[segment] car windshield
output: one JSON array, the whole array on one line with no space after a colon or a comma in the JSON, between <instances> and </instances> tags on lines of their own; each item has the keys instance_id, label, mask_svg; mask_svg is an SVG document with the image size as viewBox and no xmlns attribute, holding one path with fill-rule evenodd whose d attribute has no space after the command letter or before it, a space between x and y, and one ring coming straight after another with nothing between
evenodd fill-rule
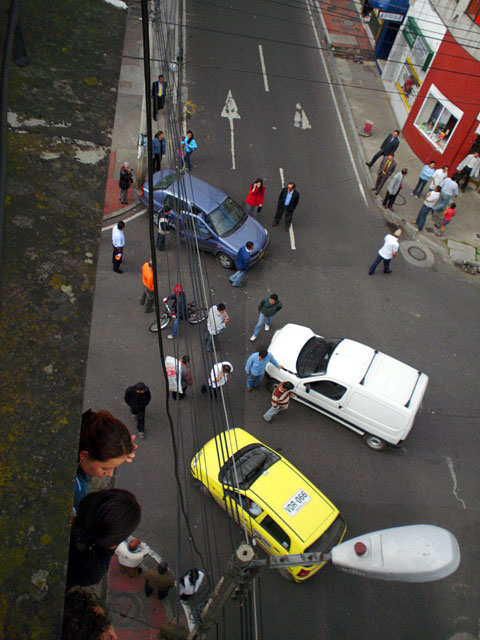
<instances>
[{"instance_id":1,"label":"car windshield","mask_svg":"<svg viewBox=\"0 0 480 640\"><path fill-rule=\"evenodd\" d=\"M341 340L328 340L315 336L308 340L300 352L297 361L297 372L300 377L305 377L326 372L329 359L332 353Z\"/></svg>"},{"instance_id":2,"label":"car windshield","mask_svg":"<svg viewBox=\"0 0 480 640\"><path fill-rule=\"evenodd\" d=\"M167 188L175 181L177 176L175 172L169 172L164 174L155 182L154 186L154 190L162 190Z\"/></svg>"},{"instance_id":3,"label":"car windshield","mask_svg":"<svg viewBox=\"0 0 480 640\"><path fill-rule=\"evenodd\" d=\"M253 444L240 449L233 457L229 458L220 470L219 475L219 481L230 486L239 488L244 490L248 489L259 476L276 462L280 460L280 456L261 444Z\"/></svg>"},{"instance_id":4,"label":"car windshield","mask_svg":"<svg viewBox=\"0 0 480 640\"><path fill-rule=\"evenodd\" d=\"M208 222L219 237L225 237L231 234L237 229L238 229L246 218L246 215L240 206L230 198L227 198L220 206L208 215Z\"/></svg>"}]
</instances>

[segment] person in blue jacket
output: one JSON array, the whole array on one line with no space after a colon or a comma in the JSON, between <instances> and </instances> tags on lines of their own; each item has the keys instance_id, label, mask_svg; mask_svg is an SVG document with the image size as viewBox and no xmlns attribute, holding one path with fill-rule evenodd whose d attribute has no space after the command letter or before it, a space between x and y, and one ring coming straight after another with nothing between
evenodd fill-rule
<instances>
[{"instance_id":1,"label":"person in blue jacket","mask_svg":"<svg viewBox=\"0 0 480 640\"><path fill-rule=\"evenodd\" d=\"M241 247L237 254L236 265L237 265L237 269L236 273L230 276L230 281L233 287L240 287L242 282L243 278L248 270L248 268L250 261L250 255L254 247L254 242L248 241L244 247Z\"/></svg>"},{"instance_id":2,"label":"person in blue jacket","mask_svg":"<svg viewBox=\"0 0 480 640\"><path fill-rule=\"evenodd\" d=\"M193 151L197 149L197 144L194 138L194 133L190 130L188 130L186 135L181 142L185 156L182 160L182 167L185 163L188 171L192 171L191 158Z\"/></svg>"}]
</instances>

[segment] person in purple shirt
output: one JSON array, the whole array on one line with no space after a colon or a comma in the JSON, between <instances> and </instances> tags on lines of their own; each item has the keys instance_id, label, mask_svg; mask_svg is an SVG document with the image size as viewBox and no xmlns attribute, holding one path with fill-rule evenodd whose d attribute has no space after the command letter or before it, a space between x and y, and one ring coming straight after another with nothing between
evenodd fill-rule
<instances>
[{"instance_id":1,"label":"person in purple shirt","mask_svg":"<svg viewBox=\"0 0 480 640\"><path fill-rule=\"evenodd\" d=\"M267 364L271 362L271 363L278 368L283 369L285 368L277 362L273 355L266 350L252 353L247 360L245 367L245 370L247 374L247 391L250 392L254 389L258 388L262 381L264 376Z\"/></svg>"}]
</instances>

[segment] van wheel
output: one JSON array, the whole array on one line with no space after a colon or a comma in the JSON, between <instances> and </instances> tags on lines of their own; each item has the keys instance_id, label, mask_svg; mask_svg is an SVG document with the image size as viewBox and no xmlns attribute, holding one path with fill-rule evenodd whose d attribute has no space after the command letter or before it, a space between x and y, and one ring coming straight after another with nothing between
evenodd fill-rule
<instances>
[{"instance_id":1,"label":"van wheel","mask_svg":"<svg viewBox=\"0 0 480 640\"><path fill-rule=\"evenodd\" d=\"M290 572L285 569L280 569L279 572L282 577L292 582L294 582L295 581L293 576Z\"/></svg>"},{"instance_id":2,"label":"van wheel","mask_svg":"<svg viewBox=\"0 0 480 640\"><path fill-rule=\"evenodd\" d=\"M363 439L364 443L370 448L376 451L384 451L387 447L387 442L377 436L375 436L368 434L364 434Z\"/></svg>"},{"instance_id":3,"label":"van wheel","mask_svg":"<svg viewBox=\"0 0 480 640\"><path fill-rule=\"evenodd\" d=\"M221 252L216 255L217 262L224 268L230 270L232 270L234 266L234 263L232 259L226 254L222 252Z\"/></svg>"}]
</instances>

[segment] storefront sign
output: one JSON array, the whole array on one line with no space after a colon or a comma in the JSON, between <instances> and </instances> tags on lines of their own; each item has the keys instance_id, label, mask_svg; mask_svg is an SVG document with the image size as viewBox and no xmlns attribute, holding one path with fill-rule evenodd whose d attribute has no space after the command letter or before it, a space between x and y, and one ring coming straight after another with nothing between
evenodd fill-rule
<instances>
[{"instance_id":1,"label":"storefront sign","mask_svg":"<svg viewBox=\"0 0 480 640\"><path fill-rule=\"evenodd\" d=\"M403 14L392 13L381 11L378 14L378 18L381 20L385 21L402 22L403 18Z\"/></svg>"},{"instance_id":2,"label":"storefront sign","mask_svg":"<svg viewBox=\"0 0 480 640\"><path fill-rule=\"evenodd\" d=\"M428 68L433 56L433 51L426 40L416 22L414 18L408 17L403 32L403 34L411 50L410 56L415 65L426 71Z\"/></svg>"}]
</instances>

